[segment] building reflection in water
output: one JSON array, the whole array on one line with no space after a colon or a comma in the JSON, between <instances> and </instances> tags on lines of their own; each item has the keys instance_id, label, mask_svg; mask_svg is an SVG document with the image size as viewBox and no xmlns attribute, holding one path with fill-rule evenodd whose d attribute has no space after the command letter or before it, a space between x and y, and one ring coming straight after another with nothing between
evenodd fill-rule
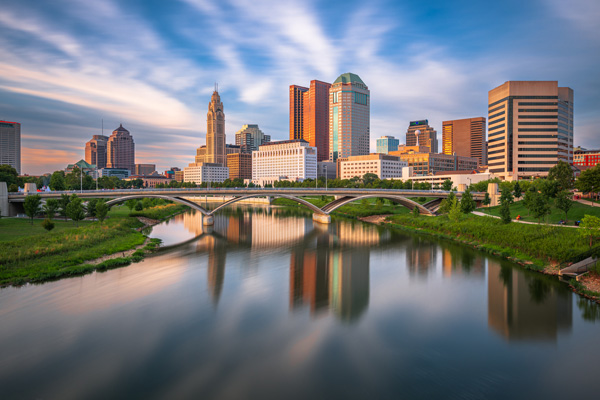
<instances>
[{"instance_id":1,"label":"building reflection in water","mask_svg":"<svg viewBox=\"0 0 600 400\"><path fill-rule=\"evenodd\" d=\"M483 279L485 276L485 258L479 253L466 248L463 246L456 246L450 243L446 243L442 248L442 268L444 277L450 277L453 275L467 275Z\"/></svg>"},{"instance_id":2,"label":"building reflection in water","mask_svg":"<svg viewBox=\"0 0 600 400\"><path fill-rule=\"evenodd\" d=\"M407 248L406 255L406 262L410 277L417 275L426 277L430 271L430 269L435 268L437 257L438 246L437 244L427 240L423 240L419 237L412 237L413 244Z\"/></svg>"},{"instance_id":3,"label":"building reflection in water","mask_svg":"<svg viewBox=\"0 0 600 400\"><path fill-rule=\"evenodd\" d=\"M511 266L504 266L498 261L489 258L488 263L488 325L508 340L531 340L556 342L558 334L570 332L572 325L572 293L545 279L528 274L521 271L515 271Z\"/></svg>"}]
</instances>

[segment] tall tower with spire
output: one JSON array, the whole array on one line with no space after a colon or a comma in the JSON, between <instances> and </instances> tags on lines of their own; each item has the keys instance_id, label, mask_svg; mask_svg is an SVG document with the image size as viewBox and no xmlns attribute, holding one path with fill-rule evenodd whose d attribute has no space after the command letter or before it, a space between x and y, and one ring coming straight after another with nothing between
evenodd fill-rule
<instances>
[{"instance_id":1,"label":"tall tower with spire","mask_svg":"<svg viewBox=\"0 0 600 400\"><path fill-rule=\"evenodd\" d=\"M226 164L226 147L225 124L225 120L224 109L216 85L212 97L208 107L207 120L206 153L206 162L211 163L219 163L225 166Z\"/></svg>"}]
</instances>

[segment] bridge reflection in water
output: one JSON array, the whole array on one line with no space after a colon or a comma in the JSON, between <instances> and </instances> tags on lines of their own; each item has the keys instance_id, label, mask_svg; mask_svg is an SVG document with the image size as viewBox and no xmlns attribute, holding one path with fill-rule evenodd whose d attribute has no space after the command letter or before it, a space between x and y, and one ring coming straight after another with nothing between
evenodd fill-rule
<instances>
[{"instance_id":1,"label":"bridge reflection in water","mask_svg":"<svg viewBox=\"0 0 600 400\"><path fill-rule=\"evenodd\" d=\"M284 209L267 207L239 210L216 216L214 228L203 226L201 213L186 213L177 217L189 232L198 237L195 242L195 252L205 252L208 258L207 271L208 288L214 304L218 303L224 284L227 252L234 248L249 248L248 265L252 265L252 258L263 253L265 249L290 248L289 263L289 307L292 313L307 309L314 318L332 312L342 321L351 322L361 317L368 308L370 295L370 248L390 242L398 251L404 251L407 276L425 278L434 273L448 279L458 275L480 280L487 279L488 303L488 326L508 340L528 340L555 341L561 332L569 332L572 324L572 294L556 282L526 271L515 271L511 264L457 244L447 242L443 244L420 236L392 235L390 230L357 222L343 221L327 225L315 224L308 218L298 218L297 213L290 214Z\"/></svg>"}]
</instances>

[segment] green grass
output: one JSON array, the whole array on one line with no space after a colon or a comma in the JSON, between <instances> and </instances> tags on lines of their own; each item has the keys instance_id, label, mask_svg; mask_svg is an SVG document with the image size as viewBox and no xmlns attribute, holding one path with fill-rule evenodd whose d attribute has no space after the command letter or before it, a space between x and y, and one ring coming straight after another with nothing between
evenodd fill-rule
<instances>
[{"instance_id":1,"label":"green grass","mask_svg":"<svg viewBox=\"0 0 600 400\"><path fill-rule=\"evenodd\" d=\"M170 217L176 214L183 212L189 208L187 206L179 204L168 204L166 205L161 205L139 211L133 211L128 215L133 216L139 216L148 218L156 220L162 220L166 218Z\"/></svg>"},{"instance_id":2,"label":"green grass","mask_svg":"<svg viewBox=\"0 0 600 400\"><path fill-rule=\"evenodd\" d=\"M514 223L504 224L498 219L468 215L463 216L459 222L451 222L446 215L435 217L423 217L415 218L411 216L400 215L388 217L388 220L397 227L415 229L427 233L473 244L480 249L507 257L513 257L520 260L533 262L537 267L542 267L550 263L561 263L576 260L580 254L590 251L586 239L580 237L571 230L558 227L521 224Z\"/></svg>"},{"instance_id":3,"label":"green grass","mask_svg":"<svg viewBox=\"0 0 600 400\"><path fill-rule=\"evenodd\" d=\"M43 219L34 219L32 226L29 219L17 218L2 218L0 221L0 242L9 241L23 237L30 237L41 235L46 235L49 233L41 225ZM72 221L64 221L64 219L54 219L55 227L51 232L52 233L69 231L72 230L77 229L75 225ZM78 225L83 226L90 225L93 221L80 221Z\"/></svg>"},{"instance_id":4,"label":"green grass","mask_svg":"<svg viewBox=\"0 0 600 400\"><path fill-rule=\"evenodd\" d=\"M574 225L574 221L581 220L586 215L592 215L600 217L600 207L594 207L576 202L575 201L572 207L568 214L568 225ZM538 220L528 215L528 210L523 206L522 201L518 201L510 206L511 216L513 219L520 215L521 215L521 220L533 222L538 222ZM553 224L557 224L562 219L564 219L564 212L553 207L552 207L550 216L546 218L546 222ZM500 206L485 208L481 208L477 210L495 216L499 216L500 210Z\"/></svg>"},{"instance_id":5,"label":"green grass","mask_svg":"<svg viewBox=\"0 0 600 400\"><path fill-rule=\"evenodd\" d=\"M378 206L375 198L368 198L364 206L362 200L356 200L356 201L343 206L335 210L332 215L348 216L355 217L364 217L372 215L389 214L408 214L412 211L399 204L390 205L386 200L382 206ZM304 197L303 199L315 205L320 208L334 200L333 197L329 197L324 200L319 197L318 198ZM282 198L278 198L273 200L272 204L277 205L302 207L307 209L305 206L291 200Z\"/></svg>"}]
</instances>

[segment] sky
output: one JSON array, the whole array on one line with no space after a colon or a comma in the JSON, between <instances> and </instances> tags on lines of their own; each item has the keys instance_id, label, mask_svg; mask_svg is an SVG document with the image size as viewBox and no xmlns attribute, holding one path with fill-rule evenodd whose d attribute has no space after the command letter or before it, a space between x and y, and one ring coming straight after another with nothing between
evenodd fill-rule
<instances>
[{"instance_id":1,"label":"sky","mask_svg":"<svg viewBox=\"0 0 600 400\"><path fill-rule=\"evenodd\" d=\"M0 119L22 123L22 172L34 175L62 169L84 157L84 145L95 133L108 135L121 124L132 133L136 146L136 163L155 163L159 171L193 162L196 148L205 143L207 106L216 82L225 108L227 143L235 143L235 133L245 124L256 124L275 141L289 138L289 84L307 86L312 79L333 82L342 72L358 73L371 92L371 146L374 151L376 138L389 134L403 141L410 120L428 119L440 138L442 120L487 116L487 92L508 80L554 80L575 90L575 145L600 149L600 2L596 0L505 0L501 2L456 0L404 1L219 0L120 0L1 0L0 17Z\"/></svg>"}]
</instances>

